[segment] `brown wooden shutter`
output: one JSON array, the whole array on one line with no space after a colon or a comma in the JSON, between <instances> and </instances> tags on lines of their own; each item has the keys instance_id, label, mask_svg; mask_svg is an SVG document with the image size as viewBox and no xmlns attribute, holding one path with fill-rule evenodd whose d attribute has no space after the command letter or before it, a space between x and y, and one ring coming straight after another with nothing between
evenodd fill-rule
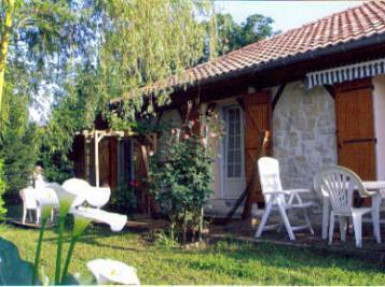
<instances>
[{"instance_id":1,"label":"brown wooden shutter","mask_svg":"<svg viewBox=\"0 0 385 287\"><path fill-rule=\"evenodd\" d=\"M260 148L260 138L264 131L271 131L271 116L272 112L271 105L271 98L268 92L261 91L251 94L244 95L245 127L245 153L246 175L246 181L249 185L254 175L254 180L258 181L251 190L245 208L245 213L248 213L251 205L253 202L263 203L263 198L259 181L258 174L256 177L254 166L256 164L257 158L261 153ZM271 154L271 147L268 147L267 154Z\"/></svg>"},{"instance_id":2,"label":"brown wooden shutter","mask_svg":"<svg viewBox=\"0 0 385 287\"><path fill-rule=\"evenodd\" d=\"M338 155L338 164L354 170L363 180L372 180L376 179L376 168L375 149L376 141L374 127L373 105L372 92L372 86L371 79L367 79L341 84L336 86L336 101L335 105L336 115Z\"/></svg>"}]
</instances>

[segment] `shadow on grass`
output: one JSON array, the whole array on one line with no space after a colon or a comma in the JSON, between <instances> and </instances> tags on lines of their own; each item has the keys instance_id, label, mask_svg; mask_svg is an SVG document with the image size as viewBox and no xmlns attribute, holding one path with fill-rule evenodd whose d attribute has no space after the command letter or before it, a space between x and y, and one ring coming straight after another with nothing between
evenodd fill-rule
<instances>
[{"instance_id":1,"label":"shadow on grass","mask_svg":"<svg viewBox=\"0 0 385 287\"><path fill-rule=\"evenodd\" d=\"M340 257L332 253L322 252L309 248L305 249L303 248L284 246L277 246L272 244L262 243L257 245L247 244L236 242L221 241L205 250L187 251L174 251L189 259L179 258L166 258L167 264L175 264L182 265L189 269L200 271L210 271L215 273L222 274L235 279L234 283L237 283L237 279L251 281L249 283L265 285L276 285L280 284L287 285L318 285L343 284L369 284L373 282L383 285L385 282L385 275L383 277L384 263L373 264L354 258L344 257ZM217 282L210 282L213 284L219 283ZM376 278L370 278L375 275ZM192 256L185 256L188 254Z\"/></svg>"},{"instance_id":2,"label":"shadow on grass","mask_svg":"<svg viewBox=\"0 0 385 287\"><path fill-rule=\"evenodd\" d=\"M108 244L102 243L101 241L107 242L109 237L122 237L122 239L133 234L126 231L122 231L117 233L112 232L107 226L97 226L89 227L85 232L79 239L79 243L83 243L98 247L109 248L116 250L127 251L143 252L142 250L135 248L127 247L118 245ZM45 237L43 241L47 243L52 243L56 244L58 236L58 230L56 229L52 231L56 236ZM63 237L63 242L69 244L71 239L71 230L67 228Z\"/></svg>"}]
</instances>

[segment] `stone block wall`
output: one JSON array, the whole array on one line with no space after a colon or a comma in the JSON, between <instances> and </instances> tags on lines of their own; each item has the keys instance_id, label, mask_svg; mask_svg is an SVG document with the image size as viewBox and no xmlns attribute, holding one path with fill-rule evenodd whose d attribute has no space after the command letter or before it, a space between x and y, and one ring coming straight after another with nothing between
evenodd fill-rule
<instances>
[{"instance_id":1,"label":"stone block wall","mask_svg":"<svg viewBox=\"0 0 385 287\"><path fill-rule=\"evenodd\" d=\"M273 115L273 151L274 157L278 159L280 163L282 181L284 188L296 188L303 187L312 188L314 175L322 166L337 163L337 153L335 132L336 130L334 101L323 87L317 87L307 91L300 81L287 84L275 108Z\"/></svg>"}]
</instances>

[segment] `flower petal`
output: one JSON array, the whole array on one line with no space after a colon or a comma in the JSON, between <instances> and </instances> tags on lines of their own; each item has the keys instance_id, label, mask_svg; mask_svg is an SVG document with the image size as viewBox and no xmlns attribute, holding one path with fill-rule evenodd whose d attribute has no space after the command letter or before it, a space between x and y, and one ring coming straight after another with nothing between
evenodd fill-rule
<instances>
[{"instance_id":1,"label":"flower petal","mask_svg":"<svg viewBox=\"0 0 385 287\"><path fill-rule=\"evenodd\" d=\"M56 193L58 197L60 206L59 215L60 216L65 216L75 201L77 197L76 195L69 192L57 183L51 183L45 187L48 188L53 189Z\"/></svg>"},{"instance_id":2,"label":"flower petal","mask_svg":"<svg viewBox=\"0 0 385 287\"><path fill-rule=\"evenodd\" d=\"M122 262L109 259L95 259L87 263L87 267L96 278L99 284L105 284L109 282L127 285L140 285L140 282L137 276L137 273L135 268L126 264Z\"/></svg>"},{"instance_id":3,"label":"flower petal","mask_svg":"<svg viewBox=\"0 0 385 287\"><path fill-rule=\"evenodd\" d=\"M70 212L75 215L73 216L79 215L88 219L106 223L110 226L111 230L115 232L120 231L123 229L127 221L127 216L109 212L102 210L94 208L84 207L80 207L76 209L74 209Z\"/></svg>"}]
</instances>

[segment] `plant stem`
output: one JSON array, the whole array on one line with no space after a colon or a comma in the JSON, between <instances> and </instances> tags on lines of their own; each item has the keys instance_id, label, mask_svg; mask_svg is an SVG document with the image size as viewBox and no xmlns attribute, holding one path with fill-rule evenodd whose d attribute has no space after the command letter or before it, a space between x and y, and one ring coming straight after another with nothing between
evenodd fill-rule
<instances>
[{"instance_id":1,"label":"plant stem","mask_svg":"<svg viewBox=\"0 0 385 287\"><path fill-rule=\"evenodd\" d=\"M73 236L71 239L70 245L68 250L66 259L63 270L61 280L61 284L63 284L68 272L68 270L75 245L79 237L77 236Z\"/></svg>"},{"instance_id":2,"label":"plant stem","mask_svg":"<svg viewBox=\"0 0 385 287\"><path fill-rule=\"evenodd\" d=\"M44 233L47 220L47 218L43 218L40 230L37 248L36 251L34 266L32 280L31 285L36 285L37 274L38 272L38 267L41 255L41 249Z\"/></svg>"},{"instance_id":3,"label":"plant stem","mask_svg":"<svg viewBox=\"0 0 385 287\"><path fill-rule=\"evenodd\" d=\"M61 261L62 250L63 240L64 225L65 221L65 216L59 216L59 235L57 243L57 253L56 258L55 277L55 285L58 285L60 281L60 277Z\"/></svg>"}]
</instances>

